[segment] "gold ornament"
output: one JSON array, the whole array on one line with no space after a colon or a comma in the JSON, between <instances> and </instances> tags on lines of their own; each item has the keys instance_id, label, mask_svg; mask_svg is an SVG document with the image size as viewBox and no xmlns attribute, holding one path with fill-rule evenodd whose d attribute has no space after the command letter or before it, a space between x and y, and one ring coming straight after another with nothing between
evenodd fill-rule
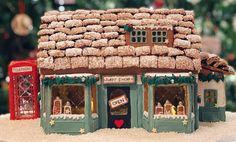
<instances>
[{"instance_id":1,"label":"gold ornament","mask_svg":"<svg viewBox=\"0 0 236 142\"><path fill-rule=\"evenodd\" d=\"M52 126L55 125L55 121L54 120L50 120L49 124Z\"/></svg>"},{"instance_id":2,"label":"gold ornament","mask_svg":"<svg viewBox=\"0 0 236 142\"><path fill-rule=\"evenodd\" d=\"M12 19L11 23L11 27L14 33L20 36L26 36L32 31L33 27L31 18L28 15L24 14L18 14Z\"/></svg>"},{"instance_id":3,"label":"gold ornament","mask_svg":"<svg viewBox=\"0 0 236 142\"><path fill-rule=\"evenodd\" d=\"M78 131L82 134L85 133L85 129L81 128L80 127L80 131Z\"/></svg>"},{"instance_id":4,"label":"gold ornament","mask_svg":"<svg viewBox=\"0 0 236 142\"><path fill-rule=\"evenodd\" d=\"M182 122L184 126L188 124L188 120L184 119Z\"/></svg>"},{"instance_id":5,"label":"gold ornament","mask_svg":"<svg viewBox=\"0 0 236 142\"><path fill-rule=\"evenodd\" d=\"M153 128L152 131L153 133L157 133L157 129L155 128Z\"/></svg>"}]
</instances>

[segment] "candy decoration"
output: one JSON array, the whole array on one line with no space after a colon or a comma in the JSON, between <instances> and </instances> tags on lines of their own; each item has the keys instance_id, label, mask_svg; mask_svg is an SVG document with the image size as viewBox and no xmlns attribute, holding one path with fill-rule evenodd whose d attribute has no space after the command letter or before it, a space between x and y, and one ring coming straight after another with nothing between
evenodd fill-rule
<instances>
[{"instance_id":1,"label":"candy decoration","mask_svg":"<svg viewBox=\"0 0 236 142\"><path fill-rule=\"evenodd\" d=\"M123 126L124 122L125 121L120 119L118 120L114 120L114 123L117 128L119 128Z\"/></svg>"}]
</instances>

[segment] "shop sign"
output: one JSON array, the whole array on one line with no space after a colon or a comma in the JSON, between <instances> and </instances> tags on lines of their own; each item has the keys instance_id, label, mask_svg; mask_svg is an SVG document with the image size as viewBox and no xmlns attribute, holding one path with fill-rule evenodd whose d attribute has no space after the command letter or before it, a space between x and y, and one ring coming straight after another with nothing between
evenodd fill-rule
<instances>
[{"instance_id":1,"label":"shop sign","mask_svg":"<svg viewBox=\"0 0 236 142\"><path fill-rule=\"evenodd\" d=\"M130 76L132 75L128 76L103 76L103 84L124 84L135 83L135 79L134 76Z\"/></svg>"},{"instance_id":2,"label":"shop sign","mask_svg":"<svg viewBox=\"0 0 236 142\"><path fill-rule=\"evenodd\" d=\"M127 99L126 95L121 95L123 96L120 96L116 98L109 100L109 105L111 109L113 109L126 104L128 103L128 97Z\"/></svg>"}]
</instances>

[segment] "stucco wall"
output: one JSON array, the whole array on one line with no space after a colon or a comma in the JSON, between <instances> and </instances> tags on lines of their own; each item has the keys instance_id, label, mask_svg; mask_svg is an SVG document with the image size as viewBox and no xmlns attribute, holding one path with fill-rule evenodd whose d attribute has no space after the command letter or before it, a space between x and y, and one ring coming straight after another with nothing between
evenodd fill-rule
<instances>
[{"instance_id":1,"label":"stucco wall","mask_svg":"<svg viewBox=\"0 0 236 142\"><path fill-rule=\"evenodd\" d=\"M204 82L198 81L198 95L200 95L201 99L201 103L198 105L203 106L204 106L204 90L207 89L213 89L217 90L217 96L218 98L217 103L217 107L225 107L226 102L225 93L225 83L222 81L217 82L213 80L212 79L209 83L208 81Z\"/></svg>"}]
</instances>

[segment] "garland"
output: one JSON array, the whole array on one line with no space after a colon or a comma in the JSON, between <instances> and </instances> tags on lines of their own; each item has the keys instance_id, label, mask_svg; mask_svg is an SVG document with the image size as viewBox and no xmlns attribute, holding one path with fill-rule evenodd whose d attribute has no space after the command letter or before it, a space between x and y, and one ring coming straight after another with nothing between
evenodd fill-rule
<instances>
[{"instance_id":1,"label":"garland","mask_svg":"<svg viewBox=\"0 0 236 142\"><path fill-rule=\"evenodd\" d=\"M60 84L72 84L83 83L87 85L91 85L96 83L98 80L99 79L94 76L90 76L74 77L70 77L66 76L64 77L45 77L42 81L43 85L47 86L51 86L55 84L59 85Z\"/></svg>"},{"instance_id":2,"label":"garland","mask_svg":"<svg viewBox=\"0 0 236 142\"><path fill-rule=\"evenodd\" d=\"M133 26L130 24L124 26L124 30L128 32L132 32L133 30Z\"/></svg>"},{"instance_id":3,"label":"garland","mask_svg":"<svg viewBox=\"0 0 236 142\"><path fill-rule=\"evenodd\" d=\"M176 84L189 83L195 83L196 81L196 77L195 79L194 75L187 76L183 76L179 75L180 76L175 76L173 73L172 76L153 76L155 77L148 76L144 76L143 74L141 79L143 84L148 83L146 84L153 85L157 85L155 86L162 84L171 84L178 83Z\"/></svg>"},{"instance_id":4,"label":"garland","mask_svg":"<svg viewBox=\"0 0 236 142\"><path fill-rule=\"evenodd\" d=\"M199 73L199 80L203 82L208 81L208 82L212 80L217 81L215 82L224 81L224 75L222 74L216 74L210 73L212 74L205 75L201 73Z\"/></svg>"}]
</instances>

